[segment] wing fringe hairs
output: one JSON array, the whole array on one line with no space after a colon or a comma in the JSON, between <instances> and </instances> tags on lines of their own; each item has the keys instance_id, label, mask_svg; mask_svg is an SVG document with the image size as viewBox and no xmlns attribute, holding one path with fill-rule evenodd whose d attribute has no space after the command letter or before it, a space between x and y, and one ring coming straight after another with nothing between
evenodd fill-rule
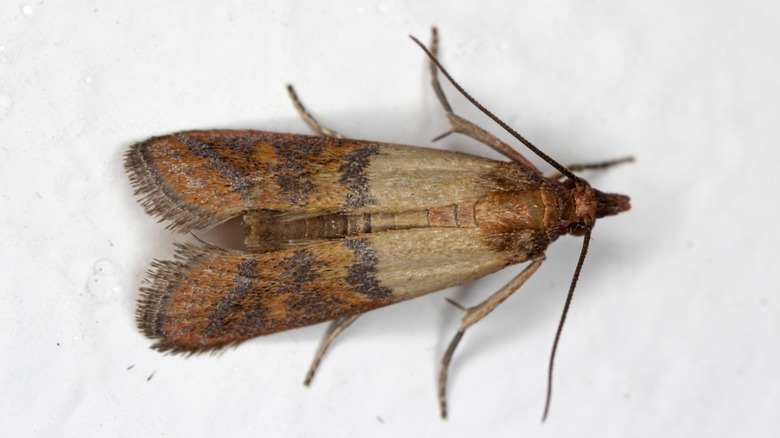
<instances>
[{"instance_id":1,"label":"wing fringe hairs","mask_svg":"<svg viewBox=\"0 0 780 438\"><path fill-rule=\"evenodd\" d=\"M217 215L187 202L182 199L181 194L161 172L158 167L161 163L162 157L152 155L151 146L167 145L171 143L171 136L159 136L134 144L126 154L124 162L135 195L140 197L140 203L148 215L158 218L158 223L169 221L165 228L178 232L185 232L195 229L205 229L221 222L221 218ZM178 159L169 153L168 159Z\"/></svg>"},{"instance_id":2,"label":"wing fringe hairs","mask_svg":"<svg viewBox=\"0 0 780 438\"><path fill-rule=\"evenodd\" d=\"M151 347L161 352L194 354L207 351L215 351L220 348L211 346L193 347L185 347L169 339L165 327L168 318L168 314L175 291L179 290L191 271L200 265L214 253L226 253L230 250L205 243L199 245L175 242L174 260L168 260L162 261L155 259L152 263L147 275L146 285L141 288L141 293L136 311L136 318L139 329L149 338L157 342ZM233 345L237 345L241 341L236 341Z\"/></svg>"}]
</instances>

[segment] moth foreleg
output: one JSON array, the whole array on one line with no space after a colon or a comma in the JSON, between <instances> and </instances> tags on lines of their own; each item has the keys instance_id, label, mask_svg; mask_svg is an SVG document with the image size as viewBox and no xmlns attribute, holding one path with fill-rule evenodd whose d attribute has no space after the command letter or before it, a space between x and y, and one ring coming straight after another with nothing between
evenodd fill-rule
<instances>
[{"instance_id":1,"label":"moth foreleg","mask_svg":"<svg viewBox=\"0 0 780 438\"><path fill-rule=\"evenodd\" d=\"M337 138L345 138L344 136L320 124L305 108L296 94L292 85L288 83L287 88L288 94L292 101L296 109L304 120L315 130L323 136Z\"/></svg>"},{"instance_id":2,"label":"moth foreleg","mask_svg":"<svg viewBox=\"0 0 780 438\"><path fill-rule=\"evenodd\" d=\"M527 166L531 169L538 171L525 157L516 150L487 131L475 124L455 114L444 93L438 78L438 69L432 58L429 62L429 67L431 74L431 85L437 97L445 111L451 130L435 138L434 141L438 140L452 133L459 133L472 138L486 145L514 161L519 162ZM434 58L437 57L438 47L438 33L436 27L433 27L429 49Z\"/></svg>"},{"instance_id":3,"label":"moth foreleg","mask_svg":"<svg viewBox=\"0 0 780 438\"><path fill-rule=\"evenodd\" d=\"M446 387L448 368L452 357L457 346L468 328L486 316L510 296L518 289L534 274L541 264L542 260L535 260L519 274L503 287L481 303L475 306L465 309L466 313L462 319L459 329L449 345L441 361L441 369L439 379L439 400L442 419L447 417Z\"/></svg>"},{"instance_id":4,"label":"moth foreleg","mask_svg":"<svg viewBox=\"0 0 780 438\"><path fill-rule=\"evenodd\" d=\"M586 170L600 170L609 168L621 164L633 162L634 158L630 156L605 161L592 163L584 163L572 164L565 167L569 170L575 172ZM556 171L547 178L553 179L560 179L565 176L561 173Z\"/></svg>"},{"instance_id":5,"label":"moth foreleg","mask_svg":"<svg viewBox=\"0 0 780 438\"><path fill-rule=\"evenodd\" d=\"M320 363L329 346L341 332L354 322L361 314L357 314L351 316L339 318L331 324L320 346L317 351L305 378L304 385L309 386Z\"/></svg>"}]
</instances>

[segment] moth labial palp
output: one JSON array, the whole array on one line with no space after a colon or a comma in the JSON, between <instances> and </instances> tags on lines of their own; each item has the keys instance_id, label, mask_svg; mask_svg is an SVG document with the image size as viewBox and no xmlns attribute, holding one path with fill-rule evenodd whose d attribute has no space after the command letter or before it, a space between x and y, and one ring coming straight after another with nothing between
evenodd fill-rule
<instances>
[{"instance_id":1,"label":"moth labial palp","mask_svg":"<svg viewBox=\"0 0 780 438\"><path fill-rule=\"evenodd\" d=\"M481 303L466 310L459 329L443 357L439 383L439 401L442 418L447 416L446 387L448 365L466 329L486 316L513 293L540 267L548 245L565 233L585 237L556 336L550 361L545 418L551 394L552 365L563 323L584 260L592 227L597 219L630 209L628 196L600 192L536 148L465 93L436 60L437 41L435 28L430 51L414 39L429 55L433 89L446 112L452 131L478 140L513 160L505 162L450 151L350 139L321 125L302 105L290 85L288 91L301 116L322 136L311 136L247 130L188 131L156 137L133 145L125 156L125 168L145 210L178 232L208 229L242 215L247 251L238 251L204 243L178 245L174 260L154 262L136 312L139 327L159 351L187 354L217 350L257 336L334 320L305 378L308 386L329 344L363 312L446 288L465 284L516 263L530 262L511 282ZM477 125L454 114L438 81L440 70L463 95L559 172L548 178L517 151ZM609 167L626 159L576 166L577 170Z\"/></svg>"}]
</instances>

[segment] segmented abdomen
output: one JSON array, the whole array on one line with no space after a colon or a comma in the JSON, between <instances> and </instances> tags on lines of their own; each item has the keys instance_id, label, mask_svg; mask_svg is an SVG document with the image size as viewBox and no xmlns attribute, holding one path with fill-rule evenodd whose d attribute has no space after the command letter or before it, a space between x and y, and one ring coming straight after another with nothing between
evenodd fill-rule
<instances>
[{"instance_id":1,"label":"segmented abdomen","mask_svg":"<svg viewBox=\"0 0 780 438\"><path fill-rule=\"evenodd\" d=\"M448 228L469 228L477 226L475 209L477 201L469 201L457 204L397 213L380 213L352 214L340 213L298 218L291 218L286 215L265 210L250 211L245 214L244 221L247 247L262 252L271 251L313 241L341 239L345 237L368 233L376 233L385 231L435 227Z\"/></svg>"}]
</instances>

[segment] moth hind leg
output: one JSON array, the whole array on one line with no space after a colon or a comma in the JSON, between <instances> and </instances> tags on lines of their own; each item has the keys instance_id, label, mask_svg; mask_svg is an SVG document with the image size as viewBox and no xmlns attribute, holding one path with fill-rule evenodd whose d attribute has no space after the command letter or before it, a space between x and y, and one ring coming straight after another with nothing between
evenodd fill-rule
<instances>
[{"instance_id":1,"label":"moth hind leg","mask_svg":"<svg viewBox=\"0 0 780 438\"><path fill-rule=\"evenodd\" d=\"M472 138L484 144L511 159L521 163L534 171L539 172L534 165L516 150L489 132L474 123L463 118L455 114L444 93L438 78L438 68L433 59L429 59L429 67L431 74L431 84L438 99L444 109L451 128L449 131L435 138L434 141L441 139L452 133L459 133ZM436 27L432 27L431 40L429 50L435 59L438 55L438 32Z\"/></svg>"},{"instance_id":2,"label":"moth hind leg","mask_svg":"<svg viewBox=\"0 0 780 438\"><path fill-rule=\"evenodd\" d=\"M325 337L317 351L308 371L304 383L305 386L309 386L320 363L323 357L330 345L340 333L355 321L361 314L357 314L351 316L339 318L333 322L326 333Z\"/></svg>"},{"instance_id":3,"label":"moth hind leg","mask_svg":"<svg viewBox=\"0 0 780 438\"><path fill-rule=\"evenodd\" d=\"M315 130L323 136L342 139L345 137L337 132L326 127L318 122L305 108L295 92L292 85L288 83L287 88L288 94L292 101L296 109L304 120Z\"/></svg>"},{"instance_id":4,"label":"moth hind leg","mask_svg":"<svg viewBox=\"0 0 780 438\"><path fill-rule=\"evenodd\" d=\"M459 328L456 334L450 343L441 361L441 369L438 382L439 392L438 396L440 405L441 417L447 419L447 410L446 389L448 370L454 352L462 338L466 330L486 316L502 303L518 289L534 274L541 264L542 260L536 260L529 265L519 274L503 287L481 303L467 309L463 309L466 313L463 317Z\"/></svg>"}]
</instances>

